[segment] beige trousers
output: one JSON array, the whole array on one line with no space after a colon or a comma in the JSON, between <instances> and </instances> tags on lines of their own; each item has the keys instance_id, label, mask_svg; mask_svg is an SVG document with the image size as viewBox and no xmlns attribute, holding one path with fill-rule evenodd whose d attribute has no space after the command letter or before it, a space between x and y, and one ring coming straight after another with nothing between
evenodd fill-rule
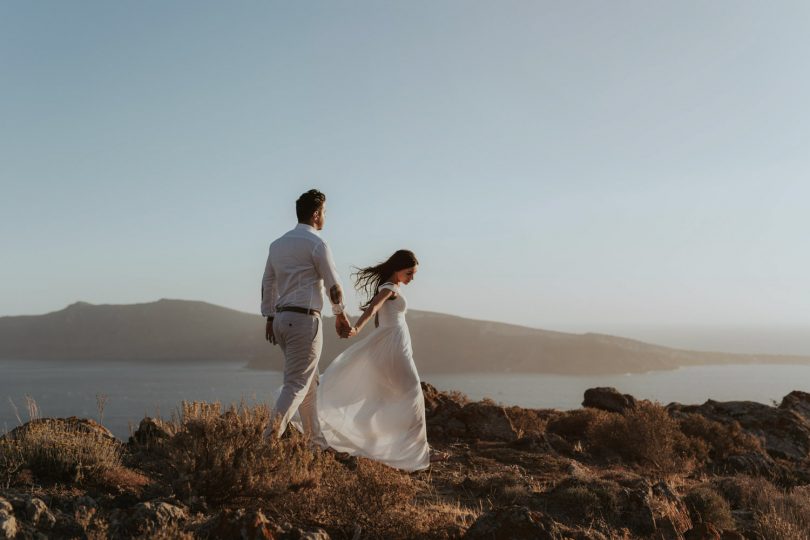
<instances>
[{"instance_id":1,"label":"beige trousers","mask_svg":"<svg viewBox=\"0 0 810 540\"><path fill-rule=\"evenodd\" d=\"M321 433L317 410L317 389L319 378L318 364L323 344L322 322L320 317L292 312L281 312L276 314L273 325L273 331L285 357L283 377L283 386L274 408L274 414L281 419L278 436L282 435L295 413L299 412L304 433L310 436L313 442L321 446L325 445Z\"/></svg>"}]
</instances>

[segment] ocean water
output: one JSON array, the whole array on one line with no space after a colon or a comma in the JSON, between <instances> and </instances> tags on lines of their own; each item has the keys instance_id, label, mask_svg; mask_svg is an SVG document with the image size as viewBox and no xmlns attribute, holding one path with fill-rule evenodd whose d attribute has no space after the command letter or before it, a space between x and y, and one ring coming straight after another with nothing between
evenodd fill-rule
<instances>
[{"instance_id":1,"label":"ocean water","mask_svg":"<svg viewBox=\"0 0 810 540\"><path fill-rule=\"evenodd\" d=\"M280 372L250 370L234 364L175 365L153 365L14 361L0 360L0 433L11 429L28 419L26 395L36 402L42 416L76 416L99 419L97 396L106 395L102 423L123 440L145 415L169 417L183 400L220 401L227 404L243 400L248 403L264 402L271 404L282 380ZM728 365L691 367L670 371L608 376L571 376L532 374L423 374L422 379L440 389L462 391L475 400L488 397L504 404L535 408L579 408L585 389L597 386L614 386L624 393L661 402L702 403L710 398L721 401L748 400L771 404L792 390L810 391L810 366L792 365Z\"/></svg>"}]
</instances>

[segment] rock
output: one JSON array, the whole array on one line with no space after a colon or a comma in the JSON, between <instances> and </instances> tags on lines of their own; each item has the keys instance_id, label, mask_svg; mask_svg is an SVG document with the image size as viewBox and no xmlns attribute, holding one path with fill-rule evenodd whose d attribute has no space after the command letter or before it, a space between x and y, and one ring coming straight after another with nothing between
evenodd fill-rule
<instances>
[{"instance_id":1,"label":"rock","mask_svg":"<svg viewBox=\"0 0 810 540\"><path fill-rule=\"evenodd\" d=\"M242 509L234 510L226 509L214 516L205 526L206 536L213 538L222 538L248 540L270 540L281 538L282 529L268 520L260 510L248 510Z\"/></svg>"},{"instance_id":2,"label":"rock","mask_svg":"<svg viewBox=\"0 0 810 540\"><path fill-rule=\"evenodd\" d=\"M183 508L164 502L147 502L137 504L134 508L132 520L136 522L152 522L159 528L164 528L170 524L182 522L188 518L187 513Z\"/></svg>"},{"instance_id":3,"label":"rock","mask_svg":"<svg viewBox=\"0 0 810 540\"><path fill-rule=\"evenodd\" d=\"M810 452L810 421L797 411L802 409L804 403L802 393L792 392L783 401L783 405L778 408L759 403L747 401L720 402L709 400L700 406L690 405L670 404L667 408L670 414L697 413L717 422L728 423L737 421L744 430L760 438L766 451L774 457L800 461L806 458Z\"/></svg>"},{"instance_id":4,"label":"rock","mask_svg":"<svg viewBox=\"0 0 810 540\"><path fill-rule=\"evenodd\" d=\"M56 518L53 513L49 510L47 506L40 498L32 497L26 501L26 505L25 509L27 519L36 526L42 528L52 528L56 522Z\"/></svg>"},{"instance_id":5,"label":"rock","mask_svg":"<svg viewBox=\"0 0 810 540\"><path fill-rule=\"evenodd\" d=\"M9 539L13 538L17 535L18 529L16 518L14 517L12 504L4 498L0 496L0 539Z\"/></svg>"},{"instance_id":6,"label":"rock","mask_svg":"<svg viewBox=\"0 0 810 540\"><path fill-rule=\"evenodd\" d=\"M514 540L530 539L545 540L554 540L561 537L561 526L548 516L540 512L530 510L522 506L508 506L494 509L480 516L467 531L463 538L467 540L502 538L506 538Z\"/></svg>"},{"instance_id":7,"label":"rock","mask_svg":"<svg viewBox=\"0 0 810 540\"><path fill-rule=\"evenodd\" d=\"M719 529L710 523L698 523L693 528L686 532L684 536L685 540L721 540L721 533Z\"/></svg>"},{"instance_id":8,"label":"rock","mask_svg":"<svg viewBox=\"0 0 810 540\"><path fill-rule=\"evenodd\" d=\"M162 501L141 502L130 508L120 508L113 511L109 517L110 527L115 536L142 536L154 531L175 529L188 519L188 513L181 507Z\"/></svg>"},{"instance_id":9,"label":"rock","mask_svg":"<svg viewBox=\"0 0 810 540\"><path fill-rule=\"evenodd\" d=\"M766 454L755 452L748 452L750 453L732 455L725 458L712 465L711 471L720 475L745 474L749 476L759 476L767 478L774 478L777 471L780 467L771 457Z\"/></svg>"},{"instance_id":10,"label":"rock","mask_svg":"<svg viewBox=\"0 0 810 540\"><path fill-rule=\"evenodd\" d=\"M655 519L656 538L678 540L682 540L684 532L692 528L692 523L687 508L681 499L670 485L665 481L661 480L652 487L653 494L659 501L657 507L664 509Z\"/></svg>"},{"instance_id":11,"label":"rock","mask_svg":"<svg viewBox=\"0 0 810 540\"><path fill-rule=\"evenodd\" d=\"M281 534L280 539L285 540L330 540L331 538L329 534L323 529L317 527L310 529L305 529L293 528L286 530Z\"/></svg>"},{"instance_id":12,"label":"rock","mask_svg":"<svg viewBox=\"0 0 810 540\"><path fill-rule=\"evenodd\" d=\"M632 409L636 407L636 401L634 397L628 394L622 394L612 387L598 387L585 390L584 396L583 407L594 408L607 411L620 413L628 409Z\"/></svg>"},{"instance_id":13,"label":"rock","mask_svg":"<svg viewBox=\"0 0 810 540\"><path fill-rule=\"evenodd\" d=\"M799 391L793 391L785 396L779 406L780 409L791 410L799 414L806 420L810 422L810 393Z\"/></svg>"},{"instance_id":14,"label":"rock","mask_svg":"<svg viewBox=\"0 0 810 540\"><path fill-rule=\"evenodd\" d=\"M479 402L475 402L464 406L458 414L458 418L466 425L467 437L490 441L513 441L518 438L517 433L504 407L497 405Z\"/></svg>"},{"instance_id":15,"label":"rock","mask_svg":"<svg viewBox=\"0 0 810 540\"><path fill-rule=\"evenodd\" d=\"M518 439L517 432L505 408L499 405L489 402L480 402L468 403L461 397L439 391L429 384L422 382L422 388L425 401L428 436L433 439L460 438L510 442Z\"/></svg>"},{"instance_id":16,"label":"rock","mask_svg":"<svg viewBox=\"0 0 810 540\"><path fill-rule=\"evenodd\" d=\"M150 446L168 439L172 437L173 431L170 425L163 421L156 418L147 417L142 419L137 430L132 435L129 440L129 444L137 444L145 446Z\"/></svg>"},{"instance_id":17,"label":"rock","mask_svg":"<svg viewBox=\"0 0 810 540\"><path fill-rule=\"evenodd\" d=\"M3 510L0 510L0 539L12 539L17 535L18 529L17 521L14 516Z\"/></svg>"},{"instance_id":18,"label":"rock","mask_svg":"<svg viewBox=\"0 0 810 540\"><path fill-rule=\"evenodd\" d=\"M0 439L7 438L14 440L22 438L28 433L35 431L47 429L58 429L66 431L75 431L95 436L112 441L119 442L112 433L106 428L93 420L89 419L74 417L66 418L44 418L32 420L12 430L5 435L0 436Z\"/></svg>"},{"instance_id":19,"label":"rock","mask_svg":"<svg viewBox=\"0 0 810 540\"><path fill-rule=\"evenodd\" d=\"M654 492L650 483L645 478L641 478L628 483L623 483L623 487L622 494L620 498L622 510L621 515L621 520L628 525L631 529L643 535L647 535L653 533L656 529L655 513L653 509L656 504L654 500Z\"/></svg>"}]
</instances>

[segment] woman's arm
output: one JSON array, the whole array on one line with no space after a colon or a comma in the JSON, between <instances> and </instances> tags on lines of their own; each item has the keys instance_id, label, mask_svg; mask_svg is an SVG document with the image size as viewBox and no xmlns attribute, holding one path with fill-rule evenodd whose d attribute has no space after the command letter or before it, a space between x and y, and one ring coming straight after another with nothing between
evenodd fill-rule
<instances>
[{"instance_id":1,"label":"woman's arm","mask_svg":"<svg viewBox=\"0 0 810 540\"><path fill-rule=\"evenodd\" d=\"M359 333L370 318L373 317L387 299L391 297L394 293L389 289L381 289L372 299L369 306L367 308L357 321L354 328L357 334Z\"/></svg>"}]
</instances>

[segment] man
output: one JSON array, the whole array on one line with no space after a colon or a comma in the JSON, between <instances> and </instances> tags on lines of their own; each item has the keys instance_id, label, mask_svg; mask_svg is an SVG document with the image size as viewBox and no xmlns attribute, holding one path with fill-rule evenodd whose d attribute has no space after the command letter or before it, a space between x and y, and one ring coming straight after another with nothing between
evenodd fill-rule
<instances>
[{"instance_id":1,"label":"man","mask_svg":"<svg viewBox=\"0 0 810 540\"><path fill-rule=\"evenodd\" d=\"M321 313L323 306L324 283L336 318L336 331L341 338L353 337L352 326L344 311L343 292L330 249L318 232L324 228L326 195L313 189L301 195L296 202L297 226L273 242L270 247L262 284L261 312L266 319L266 339L273 344L279 343L285 358L283 387L275 405L274 414L280 421L276 435L281 436L295 412L299 411L304 431L317 445L326 446L321 436L316 399L319 373L318 365L323 343Z\"/></svg>"}]
</instances>

